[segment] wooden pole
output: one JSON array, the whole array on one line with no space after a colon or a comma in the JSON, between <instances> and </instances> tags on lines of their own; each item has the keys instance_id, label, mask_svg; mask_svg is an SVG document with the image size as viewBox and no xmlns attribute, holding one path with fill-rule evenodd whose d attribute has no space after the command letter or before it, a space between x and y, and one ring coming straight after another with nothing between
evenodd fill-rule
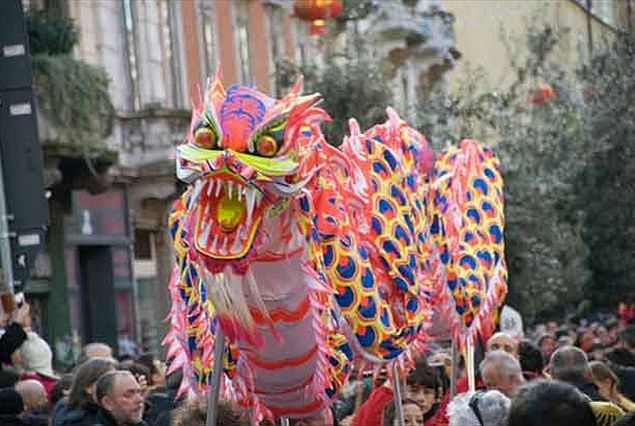
<instances>
[{"instance_id":1,"label":"wooden pole","mask_svg":"<svg viewBox=\"0 0 635 426\"><path fill-rule=\"evenodd\" d=\"M400 377L399 375L397 362L393 362L392 369L392 381L394 394L395 414L395 420L397 420L397 426L404 426L405 424L403 406L402 402L401 383Z\"/></svg>"},{"instance_id":2,"label":"wooden pole","mask_svg":"<svg viewBox=\"0 0 635 426\"><path fill-rule=\"evenodd\" d=\"M218 413L218 409L220 393L220 389L222 370L224 347L224 340L225 340L223 331L220 326L217 328L214 352L214 361L212 375L212 386L208 393L207 415L206 426L216 426L216 421Z\"/></svg>"}]
</instances>

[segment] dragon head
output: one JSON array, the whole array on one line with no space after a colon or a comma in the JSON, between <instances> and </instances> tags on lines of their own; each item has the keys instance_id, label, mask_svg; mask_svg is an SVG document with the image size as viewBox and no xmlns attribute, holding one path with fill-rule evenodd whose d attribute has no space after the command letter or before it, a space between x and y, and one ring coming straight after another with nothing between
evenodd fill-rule
<instances>
[{"instance_id":1,"label":"dragon head","mask_svg":"<svg viewBox=\"0 0 635 426\"><path fill-rule=\"evenodd\" d=\"M177 177L191 185L191 195L188 207L190 248L205 259L208 271L218 272L230 265L236 273L244 273L249 263L258 252L264 222L284 211L290 199L304 187L311 176L310 168L306 163L308 148L320 135L316 122L328 117L325 112L315 106L320 99L319 94L301 96L302 82L301 77L288 95L280 100L273 99L251 88L240 86L232 86L225 90L217 73L214 80L207 86L204 95L194 100L191 130L187 138L177 149Z\"/></svg>"}]
</instances>

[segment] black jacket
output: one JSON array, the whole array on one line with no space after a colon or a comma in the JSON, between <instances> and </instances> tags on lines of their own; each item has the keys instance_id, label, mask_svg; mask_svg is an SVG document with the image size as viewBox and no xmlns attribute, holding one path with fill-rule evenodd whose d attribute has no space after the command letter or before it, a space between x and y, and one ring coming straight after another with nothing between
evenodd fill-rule
<instances>
[{"instance_id":1,"label":"black jacket","mask_svg":"<svg viewBox=\"0 0 635 426\"><path fill-rule=\"evenodd\" d=\"M93 426L97 420L97 418L99 407L92 404L82 409L68 410L65 406L57 407L55 413L53 420L53 426Z\"/></svg>"},{"instance_id":2,"label":"black jacket","mask_svg":"<svg viewBox=\"0 0 635 426\"><path fill-rule=\"evenodd\" d=\"M96 422L90 426L118 426L116 421L109 412L102 408L100 408L97 418ZM145 421L141 421L137 423L130 423L129 426L149 426Z\"/></svg>"},{"instance_id":3,"label":"black jacket","mask_svg":"<svg viewBox=\"0 0 635 426\"><path fill-rule=\"evenodd\" d=\"M5 329L5 333L0 336L0 364L11 364L11 354L20 347L27 338L27 336L22 326L16 323L12 323Z\"/></svg>"}]
</instances>

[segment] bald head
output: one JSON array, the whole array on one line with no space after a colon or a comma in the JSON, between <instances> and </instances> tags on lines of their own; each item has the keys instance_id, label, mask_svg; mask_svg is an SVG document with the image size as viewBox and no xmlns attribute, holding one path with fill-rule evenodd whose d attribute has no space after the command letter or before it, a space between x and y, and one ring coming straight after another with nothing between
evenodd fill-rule
<instances>
[{"instance_id":1,"label":"bald head","mask_svg":"<svg viewBox=\"0 0 635 426\"><path fill-rule=\"evenodd\" d=\"M488 340L487 345L487 351L501 350L506 352L516 357L518 353L518 342L514 338L507 334L502 332L497 332Z\"/></svg>"},{"instance_id":2,"label":"bald head","mask_svg":"<svg viewBox=\"0 0 635 426\"><path fill-rule=\"evenodd\" d=\"M16 383L15 389L22 397L26 411L38 411L41 409L46 408L48 403L45 388L38 380L23 380Z\"/></svg>"}]
</instances>

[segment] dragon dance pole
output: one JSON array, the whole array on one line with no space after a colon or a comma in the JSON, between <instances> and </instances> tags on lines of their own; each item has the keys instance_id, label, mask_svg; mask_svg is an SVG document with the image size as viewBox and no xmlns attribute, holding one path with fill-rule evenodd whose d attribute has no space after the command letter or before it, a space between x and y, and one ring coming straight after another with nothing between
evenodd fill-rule
<instances>
[{"instance_id":1,"label":"dragon dance pole","mask_svg":"<svg viewBox=\"0 0 635 426\"><path fill-rule=\"evenodd\" d=\"M397 363L393 361L392 370L392 378L394 394L395 412L396 419L399 426L404 426L404 416L402 400L401 387L401 383Z\"/></svg>"},{"instance_id":2,"label":"dragon dance pole","mask_svg":"<svg viewBox=\"0 0 635 426\"><path fill-rule=\"evenodd\" d=\"M456 394L456 384L459 372L459 357L457 343L455 338L452 338L451 352L452 362L452 367L450 381L450 397L453 398Z\"/></svg>"},{"instance_id":3,"label":"dragon dance pole","mask_svg":"<svg viewBox=\"0 0 635 426\"><path fill-rule=\"evenodd\" d=\"M213 377L212 387L208 393L207 415L206 426L216 426L216 421L218 413L218 409L220 393L220 389L222 369L222 361L224 349L224 334L222 328L217 326L214 352Z\"/></svg>"}]
</instances>

